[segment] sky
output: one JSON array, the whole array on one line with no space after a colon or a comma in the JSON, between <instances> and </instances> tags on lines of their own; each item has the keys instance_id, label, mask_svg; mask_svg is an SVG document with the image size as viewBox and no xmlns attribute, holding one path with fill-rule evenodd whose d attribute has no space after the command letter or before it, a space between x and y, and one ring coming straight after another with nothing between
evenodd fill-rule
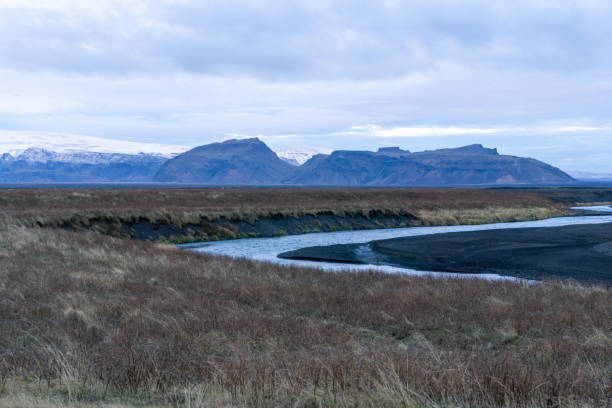
<instances>
[{"instance_id":1,"label":"sky","mask_svg":"<svg viewBox=\"0 0 612 408\"><path fill-rule=\"evenodd\" d=\"M413 151L478 143L499 149L500 153L534 157L569 171L612 173L612 2L595 0L427 1L370 0L304 1L251 0L195 1L179 0L139 1L0 0L0 142L16 135L48 137L66 134L117 140L125 143L182 146L195 146L231 138L258 137L275 150L292 146L370 150L393 145Z\"/></svg>"}]
</instances>

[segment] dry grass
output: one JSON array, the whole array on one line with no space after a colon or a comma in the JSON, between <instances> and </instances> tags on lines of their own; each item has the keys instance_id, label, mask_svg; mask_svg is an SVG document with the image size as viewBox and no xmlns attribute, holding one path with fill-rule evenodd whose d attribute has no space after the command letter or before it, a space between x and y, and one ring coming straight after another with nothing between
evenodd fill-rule
<instances>
[{"instance_id":1,"label":"dry grass","mask_svg":"<svg viewBox=\"0 0 612 408\"><path fill-rule=\"evenodd\" d=\"M124 406L139 405L192 406L484 406L558 407L606 406L612 393L612 294L609 288L552 282L534 285L467 279L440 279L365 273L332 274L311 269L291 268L184 252L170 246L122 240L98 234L16 227L9 224L0 227L0 406Z\"/></svg>"},{"instance_id":2,"label":"dry grass","mask_svg":"<svg viewBox=\"0 0 612 408\"><path fill-rule=\"evenodd\" d=\"M346 189L336 188L332 189L304 188L299 189L243 188L213 188L209 189L75 189L71 190L51 189L0 189L0 212L10 217L38 217L42 218L80 216L91 214L126 217L133 216L146 216L153 220L173 214L177 217L202 216L213 218L222 215L227 217L238 216L242 218L272 214L307 214L325 211L344 212L368 212L374 210L393 210L397 211L449 209L485 209L491 207L519 208L546 207L551 206L551 201L539 194L508 190L462 189Z\"/></svg>"},{"instance_id":3,"label":"dry grass","mask_svg":"<svg viewBox=\"0 0 612 408\"><path fill-rule=\"evenodd\" d=\"M58 190L50 189L0 190L0 218L18 219L25 226L61 227L76 230L92 230L116 236L127 237L140 236L137 230L141 228L158 231L168 226L163 233L153 233L156 239L164 239L174 242L184 242L234 238L263 235L251 227L259 220L272 220L276 223L272 230L268 229L267 235L280 235L285 231L284 220L333 217L331 224L320 227L306 220L303 231L335 230L341 223L345 228L365 228L363 220L385 219L383 223L369 223L379 228L384 225L393 227L427 225L446 225L517 221L540 219L564 214L566 205L552 202L542 194L510 190L460 189L325 189L215 188L211 189L88 189Z\"/></svg>"}]
</instances>

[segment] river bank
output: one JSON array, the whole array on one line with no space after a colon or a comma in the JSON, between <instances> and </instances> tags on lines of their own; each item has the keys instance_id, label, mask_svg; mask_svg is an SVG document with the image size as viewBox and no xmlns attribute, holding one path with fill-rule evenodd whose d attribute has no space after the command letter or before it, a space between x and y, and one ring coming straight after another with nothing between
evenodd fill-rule
<instances>
[{"instance_id":1,"label":"river bank","mask_svg":"<svg viewBox=\"0 0 612 408\"><path fill-rule=\"evenodd\" d=\"M519 228L457 232L405 237L372 241L365 244L355 244L309 247L279 254L280 258L330 262L339 262L359 264L385 265L418 270L468 274L491 274L529 279L553 278L612 284L612 222L594 225L576 225L541 228Z\"/></svg>"},{"instance_id":2,"label":"river bank","mask_svg":"<svg viewBox=\"0 0 612 408\"><path fill-rule=\"evenodd\" d=\"M608 199L612 202L612 189L546 189L525 191L518 189L424 189L402 188L250 188L166 189L124 189L0 189L0 217L27 227L59 228L77 231L94 231L115 237L173 243L199 242L242 238L280 236L319 232L440 225L467 225L542 219L573 213L568 208L585 200L593 204Z\"/></svg>"}]
</instances>

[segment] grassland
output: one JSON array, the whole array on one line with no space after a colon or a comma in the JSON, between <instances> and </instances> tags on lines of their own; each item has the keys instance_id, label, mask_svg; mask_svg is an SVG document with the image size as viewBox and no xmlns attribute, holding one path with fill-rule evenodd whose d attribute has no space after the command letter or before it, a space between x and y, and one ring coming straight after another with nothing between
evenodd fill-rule
<instances>
[{"instance_id":1,"label":"grassland","mask_svg":"<svg viewBox=\"0 0 612 408\"><path fill-rule=\"evenodd\" d=\"M31 191L32 203L1 195L4 215L0 223L0 406L114 406L289 406L524 407L563 407L606 406L612 393L612 290L608 287L555 282L532 285L471 279L440 279L367 273L332 274L313 269L293 268L186 252L169 245L125 239L88 231L73 231L60 228L24 226L23 217L43 217L99 211L164 213L150 197L122 192L101 192L117 198L101 204L95 197L77 209L78 200L63 192ZM277 212L291 202L272 203L264 196L258 211ZM192 199L201 193L192 192L181 208L204 212ZM257 208L258 202L237 204L232 198L223 198L236 207ZM433 211L445 201L425 202L420 205ZM307 210L331 208L302 202ZM417 206L397 197L398 204ZM536 204L548 200L535 195ZM48 204L53 198L58 204L53 208Z\"/></svg>"},{"instance_id":2,"label":"grassland","mask_svg":"<svg viewBox=\"0 0 612 408\"><path fill-rule=\"evenodd\" d=\"M26 226L58 227L74 230L92 230L119 237L175 242L188 242L337 230L432 225L449 225L528 220L547 218L565 213L568 203L555 201L540 193L505 190L433 189L312 189L219 188L215 189L144 189L0 190L0 215L17 221Z\"/></svg>"}]
</instances>

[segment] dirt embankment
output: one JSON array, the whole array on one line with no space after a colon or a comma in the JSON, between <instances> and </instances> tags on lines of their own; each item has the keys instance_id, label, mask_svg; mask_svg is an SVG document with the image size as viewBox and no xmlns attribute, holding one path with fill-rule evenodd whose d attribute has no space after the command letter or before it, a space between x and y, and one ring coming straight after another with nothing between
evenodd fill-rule
<instances>
[{"instance_id":1,"label":"dirt embankment","mask_svg":"<svg viewBox=\"0 0 612 408\"><path fill-rule=\"evenodd\" d=\"M296 216L280 213L267 215L261 218L240 217L230 218L223 216L213 219L202 217L198 220L185 223L161 219L153 220L143 217L128 219L117 217L96 217L92 218L74 217L61 223L60 227L72 230L91 230L112 236L135 239L176 243L210 241L226 239L291 235L315 232L327 232L344 230L407 227L417 222L416 217L410 214L394 214L390 212L375 211L365 214L352 214L336 215L329 211L324 211L319 213Z\"/></svg>"},{"instance_id":2,"label":"dirt embankment","mask_svg":"<svg viewBox=\"0 0 612 408\"><path fill-rule=\"evenodd\" d=\"M28 226L59 228L74 230L92 230L119 237L177 243L359 229L438 225L476 224L540 219L567 214L567 208L578 202L599 202L612 196L612 189L533 189L526 191L517 189L427 189L395 188L391 189L371 188L350 189L336 188L220 188L198 189L152 189L44 189L0 190L0 215Z\"/></svg>"}]
</instances>

